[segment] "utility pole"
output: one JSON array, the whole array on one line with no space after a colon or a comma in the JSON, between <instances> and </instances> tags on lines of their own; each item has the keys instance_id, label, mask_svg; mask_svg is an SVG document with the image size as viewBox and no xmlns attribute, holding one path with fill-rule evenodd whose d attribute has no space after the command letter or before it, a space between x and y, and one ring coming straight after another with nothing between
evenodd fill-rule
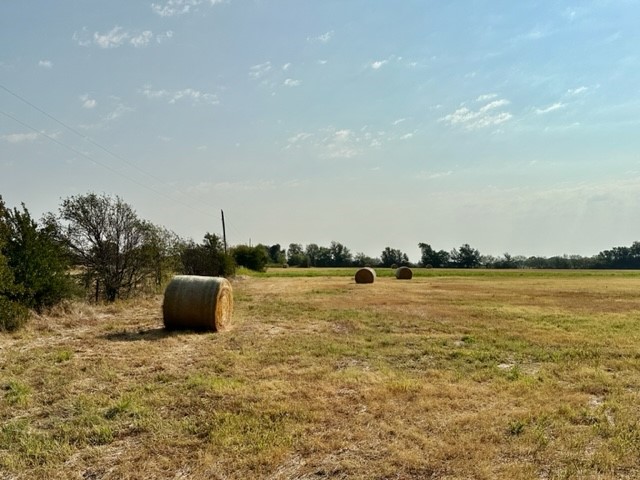
<instances>
[{"instance_id":1,"label":"utility pole","mask_svg":"<svg viewBox=\"0 0 640 480\"><path fill-rule=\"evenodd\" d=\"M221 210L222 223L223 233L223 238L224 250L225 256L227 253L227 247L226 232L225 223L224 212L225 211Z\"/></svg>"}]
</instances>

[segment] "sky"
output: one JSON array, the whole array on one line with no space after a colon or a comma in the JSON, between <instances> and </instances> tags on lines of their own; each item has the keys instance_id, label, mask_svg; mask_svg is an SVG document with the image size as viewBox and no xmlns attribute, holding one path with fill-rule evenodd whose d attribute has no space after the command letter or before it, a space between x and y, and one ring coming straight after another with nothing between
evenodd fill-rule
<instances>
[{"instance_id":1,"label":"sky","mask_svg":"<svg viewBox=\"0 0 640 480\"><path fill-rule=\"evenodd\" d=\"M222 234L220 211L224 210L228 244L343 244L353 252L377 257L387 246L405 252L412 261L419 261L421 241L446 252L467 243L487 255L594 255L603 250L640 240L640 33L640 0L519 1L507 0L109 0L0 0L0 194L9 208L24 203L34 218L59 209L63 199L92 192L120 198L134 208L140 217L200 243L207 232Z\"/></svg>"}]
</instances>

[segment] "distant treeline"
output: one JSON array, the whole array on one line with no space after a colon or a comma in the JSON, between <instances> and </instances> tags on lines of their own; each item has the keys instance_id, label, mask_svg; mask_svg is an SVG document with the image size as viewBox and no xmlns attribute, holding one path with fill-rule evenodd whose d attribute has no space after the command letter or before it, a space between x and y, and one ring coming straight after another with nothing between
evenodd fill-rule
<instances>
[{"instance_id":1,"label":"distant treeline","mask_svg":"<svg viewBox=\"0 0 640 480\"><path fill-rule=\"evenodd\" d=\"M526 257L521 255L513 256L508 253L498 257L483 254L478 250L466 244L448 251L442 250L436 251L427 243L418 243L421 254L420 261L415 263L410 262L407 254L398 249L386 246L379 257L371 257L361 253L353 254L349 248L339 242L333 241L326 247L311 243L304 248L301 244L291 243L286 251L278 244L268 246L260 245L267 253L269 263L300 267L357 267L368 266L375 267L412 266L431 268L480 268L515 269L640 269L640 242L635 242L629 247L615 247L590 257L575 255L567 255L547 257L533 256Z\"/></svg>"},{"instance_id":2,"label":"distant treeline","mask_svg":"<svg viewBox=\"0 0 640 480\"><path fill-rule=\"evenodd\" d=\"M329 246L290 244L286 250L279 245L237 245L227 247L220 236L206 232L201 243L181 238L169 230L139 218L134 210L119 198L90 193L64 199L56 214L48 213L39 221L34 220L24 204L19 208L7 209L0 195L0 330L14 330L24 323L32 310L41 311L74 296L97 302L109 302L160 289L173 274L232 276L239 266L262 272L269 265L293 267L384 267L419 266L429 268L631 269L640 269L640 242L635 242L629 247L616 247L592 257L571 256L539 257L512 256L507 253L500 257L484 255L467 243L450 251L435 250L427 243L418 243L422 255L418 264L411 263L407 254L398 249L385 247L378 258L354 252L339 242L332 241Z\"/></svg>"}]
</instances>

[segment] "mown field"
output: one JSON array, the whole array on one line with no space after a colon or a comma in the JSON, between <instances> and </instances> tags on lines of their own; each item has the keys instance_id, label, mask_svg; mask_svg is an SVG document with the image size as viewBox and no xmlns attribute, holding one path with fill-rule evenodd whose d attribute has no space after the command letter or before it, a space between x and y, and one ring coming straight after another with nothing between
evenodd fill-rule
<instances>
[{"instance_id":1,"label":"mown field","mask_svg":"<svg viewBox=\"0 0 640 480\"><path fill-rule=\"evenodd\" d=\"M99 307L73 304L32 320L24 331L0 335L0 479L538 479L640 479L640 272L461 271L417 270L412 281L397 281L390 270L379 270L375 284L357 285L353 280L354 270L279 269L257 276L242 276L234 281L235 310L232 329L224 333L165 332L161 316L162 296Z\"/></svg>"}]
</instances>

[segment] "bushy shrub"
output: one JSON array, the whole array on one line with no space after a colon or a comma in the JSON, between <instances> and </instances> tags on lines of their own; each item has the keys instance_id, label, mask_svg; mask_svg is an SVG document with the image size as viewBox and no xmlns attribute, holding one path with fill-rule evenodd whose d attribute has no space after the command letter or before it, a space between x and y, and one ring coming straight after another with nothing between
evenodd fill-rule
<instances>
[{"instance_id":1,"label":"bushy shrub","mask_svg":"<svg viewBox=\"0 0 640 480\"><path fill-rule=\"evenodd\" d=\"M265 271L268 261L268 255L266 250L263 245L259 245L252 247L245 245L235 246L232 253L235 263L239 266L243 266L252 270L260 272Z\"/></svg>"},{"instance_id":2,"label":"bushy shrub","mask_svg":"<svg viewBox=\"0 0 640 480\"><path fill-rule=\"evenodd\" d=\"M21 327L26 321L28 317L28 309L13 299L20 293L20 288L13 282L13 274L9 268L5 257L0 252L0 331L13 331ZM2 241L0 237L0 248Z\"/></svg>"},{"instance_id":3,"label":"bushy shrub","mask_svg":"<svg viewBox=\"0 0 640 480\"><path fill-rule=\"evenodd\" d=\"M233 257L225 253L220 238L214 234L206 233L203 243L198 245L192 242L183 245L180 253L181 269L183 274L192 275L215 276L231 276L235 271L235 265Z\"/></svg>"},{"instance_id":4,"label":"bushy shrub","mask_svg":"<svg viewBox=\"0 0 640 480\"><path fill-rule=\"evenodd\" d=\"M73 289L73 284L68 273L69 259L66 249L57 234L56 225L50 224L39 226L32 218L23 204L21 211L17 209L9 210L3 207L0 212L0 223L2 223L3 241L2 252L6 258L7 265L11 271L14 283L20 287L19 292L15 292L14 299L25 307L41 311L45 308L50 307L71 296Z\"/></svg>"}]
</instances>

